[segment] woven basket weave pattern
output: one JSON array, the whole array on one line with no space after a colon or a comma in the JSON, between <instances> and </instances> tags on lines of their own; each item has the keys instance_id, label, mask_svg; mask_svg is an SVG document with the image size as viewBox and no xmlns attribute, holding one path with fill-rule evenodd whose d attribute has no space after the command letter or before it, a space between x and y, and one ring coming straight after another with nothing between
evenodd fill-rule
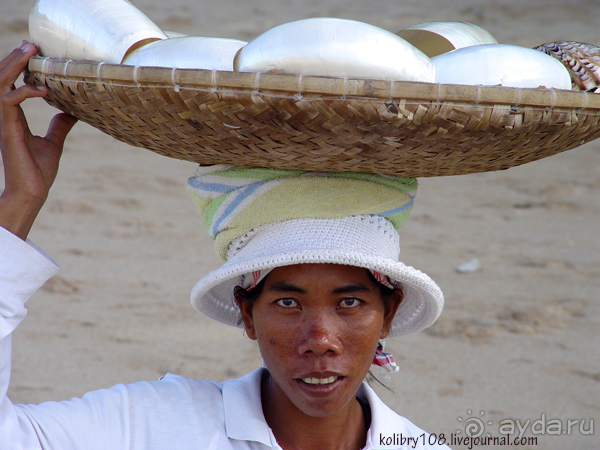
<instances>
[{"instance_id":1,"label":"woven basket weave pattern","mask_svg":"<svg viewBox=\"0 0 600 450\"><path fill-rule=\"evenodd\" d=\"M352 80L270 74L257 75L193 70L178 70L67 62L37 58L32 60L26 82L49 87L48 103L126 143L152 150L163 155L204 164L231 163L251 166L324 171L356 171L420 177L462 174L506 169L571 149L600 136L600 96L585 93L542 89L481 88L469 86L443 86L425 83L393 83L370 80Z\"/></svg>"}]
</instances>

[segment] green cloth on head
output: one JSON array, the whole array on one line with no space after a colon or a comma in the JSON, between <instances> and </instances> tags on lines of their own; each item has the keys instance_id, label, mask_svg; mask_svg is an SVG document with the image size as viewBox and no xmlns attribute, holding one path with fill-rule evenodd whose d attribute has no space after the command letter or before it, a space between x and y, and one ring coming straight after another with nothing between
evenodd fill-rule
<instances>
[{"instance_id":1,"label":"green cloth on head","mask_svg":"<svg viewBox=\"0 0 600 450\"><path fill-rule=\"evenodd\" d=\"M293 219L310 218L340 218L348 216L373 214L386 217L397 230L405 223L412 207L417 188L417 180L413 178L350 172L331 173L244 167L231 165L199 166L195 175L189 179L186 185L189 194L198 208L210 236L214 239L217 254L225 260L230 242L251 230L267 223Z\"/></svg>"}]
</instances>

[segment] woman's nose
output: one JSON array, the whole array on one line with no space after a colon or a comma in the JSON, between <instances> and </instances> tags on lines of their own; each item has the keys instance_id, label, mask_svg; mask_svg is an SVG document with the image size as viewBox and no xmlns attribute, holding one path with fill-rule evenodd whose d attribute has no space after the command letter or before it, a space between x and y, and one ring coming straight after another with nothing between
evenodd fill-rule
<instances>
[{"instance_id":1,"label":"woman's nose","mask_svg":"<svg viewBox=\"0 0 600 450\"><path fill-rule=\"evenodd\" d=\"M303 355L311 353L320 356L329 352L332 354L337 354L341 351L339 336L335 321L322 316L320 317L306 317L303 321L301 329L302 336L299 336L299 354Z\"/></svg>"}]
</instances>

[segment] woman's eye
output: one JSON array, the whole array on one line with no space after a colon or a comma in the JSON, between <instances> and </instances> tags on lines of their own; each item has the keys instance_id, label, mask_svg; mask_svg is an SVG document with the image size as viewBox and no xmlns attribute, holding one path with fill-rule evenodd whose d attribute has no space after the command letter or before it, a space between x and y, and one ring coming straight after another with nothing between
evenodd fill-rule
<instances>
[{"instance_id":1,"label":"woman's eye","mask_svg":"<svg viewBox=\"0 0 600 450\"><path fill-rule=\"evenodd\" d=\"M345 308L352 308L356 307L360 304L360 300L359 300L355 298L345 298L347 299L343 299L340 303L340 307Z\"/></svg>"},{"instance_id":2,"label":"woman's eye","mask_svg":"<svg viewBox=\"0 0 600 450\"><path fill-rule=\"evenodd\" d=\"M285 299L280 299L276 301L277 304L282 307L287 308L292 308L297 306L298 305L296 301L290 298L283 298Z\"/></svg>"}]
</instances>

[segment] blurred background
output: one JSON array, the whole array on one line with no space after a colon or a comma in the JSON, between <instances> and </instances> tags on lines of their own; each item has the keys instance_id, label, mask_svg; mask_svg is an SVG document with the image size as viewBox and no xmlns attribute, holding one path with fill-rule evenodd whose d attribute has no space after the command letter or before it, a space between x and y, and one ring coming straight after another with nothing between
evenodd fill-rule
<instances>
[{"instance_id":1,"label":"blurred background","mask_svg":"<svg viewBox=\"0 0 600 450\"><path fill-rule=\"evenodd\" d=\"M376 388L386 404L431 434L463 432L468 418L481 418L491 436L499 436L498 424L505 419L535 422L539 419L584 420L562 436L525 434L538 437L538 444L518 448L591 449L600 445L600 206L600 140L544 160L502 172L452 177L422 179L413 214L401 232L402 260L428 273L444 290L447 305L437 324L422 333L389 340L387 348L396 356L401 372L380 380L390 389ZM193 164L170 159L116 141L80 122L68 138L59 177L30 237L61 264L61 271L28 302L29 316L15 333L12 382L9 394L14 403L69 399L94 389L141 380L153 380L171 371L188 377L221 380L240 376L261 364L255 345L239 331L213 322L191 309L188 293L198 278L220 264L183 185L195 169ZM600 45L600 18L597 1L571 0L479 0L338 0L172 1L136 0L132 1L164 30L249 40L276 25L308 17L337 17L365 21L393 32L423 21L452 20L471 22L489 30L499 42L532 47L549 41L572 40ZM0 3L0 51L4 56L28 36L28 16L33 0ZM33 133L44 134L54 110L40 100L31 100L24 105ZM458 273L459 266L477 259L478 271ZM597 429L589 436L591 420Z\"/></svg>"}]
</instances>

